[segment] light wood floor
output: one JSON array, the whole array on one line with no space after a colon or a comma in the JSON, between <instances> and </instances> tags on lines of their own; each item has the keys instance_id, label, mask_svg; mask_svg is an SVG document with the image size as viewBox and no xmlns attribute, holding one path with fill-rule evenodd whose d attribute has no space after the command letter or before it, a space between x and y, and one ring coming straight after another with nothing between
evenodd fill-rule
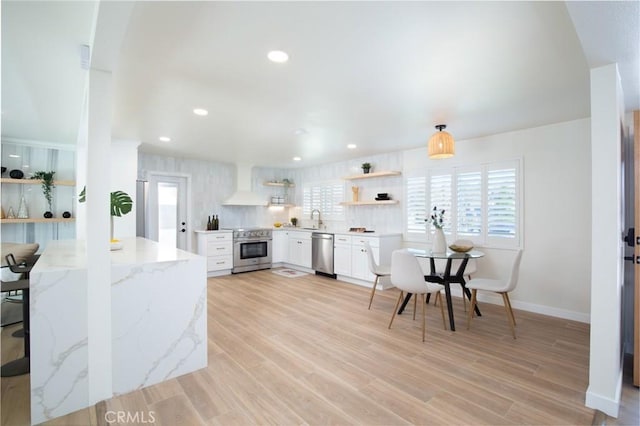
<instances>
[{"instance_id":1,"label":"light wood floor","mask_svg":"<svg viewBox=\"0 0 640 426\"><path fill-rule=\"evenodd\" d=\"M411 424L509 424L590 425L595 413L583 405L588 378L589 327L585 324L516 311L518 340L512 339L503 307L482 304L483 317L474 319L471 330L466 330L462 300L454 298L458 332L444 331L439 309L427 305L427 342L421 342L421 320L412 321L413 303L394 322L392 330L386 329L398 294L395 289L377 292L371 310L367 310L369 289L311 275L286 279L267 270L209 280L208 327L209 366L205 369L103 402L48 423L62 425L106 424L105 412L122 411L154 418L157 425L340 424L390 425ZM2 379L2 425L24 425L29 423L28 376ZM2 363L20 356L19 340L9 336L18 325L2 330Z\"/></svg>"}]
</instances>

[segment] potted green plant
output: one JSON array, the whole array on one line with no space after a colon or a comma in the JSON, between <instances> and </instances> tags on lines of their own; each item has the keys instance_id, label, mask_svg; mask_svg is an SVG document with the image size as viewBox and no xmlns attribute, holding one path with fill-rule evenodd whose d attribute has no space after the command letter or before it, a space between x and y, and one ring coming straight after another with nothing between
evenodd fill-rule
<instances>
[{"instance_id":1,"label":"potted green plant","mask_svg":"<svg viewBox=\"0 0 640 426\"><path fill-rule=\"evenodd\" d=\"M292 217L291 220L291 224L295 227L297 226L298 220L296 217Z\"/></svg>"},{"instance_id":2,"label":"potted green plant","mask_svg":"<svg viewBox=\"0 0 640 426\"><path fill-rule=\"evenodd\" d=\"M370 163L366 162L364 163L363 163L361 167L362 167L364 175L369 173L372 166Z\"/></svg>"},{"instance_id":3,"label":"potted green plant","mask_svg":"<svg viewBox=\"0 0 640 426\"><path fill-rule=\"evenodd\" d=\"M48 206L48 210L44 214L45 218L53 218L52 207L52 191L55 187L54 180L55 171L38 171L32 174L31 179L38 179L42 180L42 190Z\"/></svg>"},{"instance_id":4,"label":"potted green plant","mask_svg":"<svg viewBox=\"0 0 640 426\"><path fill-rule=\"evenodd\" d=\"M114 227L113 224L113 217L120 217L132 211L133 201L129 195L125 192L117 190L110 193L110 215L111 225L110 234L111 242L118 242L114 239L113 232ZM86 200L86 185L79 195L79 202L83 204Z\"/></svg>"}]
</instances>

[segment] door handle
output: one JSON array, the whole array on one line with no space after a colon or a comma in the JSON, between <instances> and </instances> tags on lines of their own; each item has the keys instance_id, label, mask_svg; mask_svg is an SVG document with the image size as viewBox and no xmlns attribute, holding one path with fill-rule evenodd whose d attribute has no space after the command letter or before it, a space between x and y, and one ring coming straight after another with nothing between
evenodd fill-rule
<instances>
[{"instance_id":1,"label":"door handle","mask_svg":"<svg viewBox=\"0 0 640 426\"><path fill-rule=\"evenodd\" d=\"M627 233L623 238L623 239L627 244L628 246L633 247L634 245L634 240L636 240L635 242L636 244L640 244L640 236L637 241L635 235L635 229L634 227L630 227L627 232Z\"/></svg>"},{"instance_id":2,"label":"door handle","mask_svg":"<svg viewBox=\"0 0 640 426\"><path fill-rule=\"evenodd\" d=\"M640 256L624 256L624 260L627 260L632 262L636 264L640 264Z\"/></svg>"}]
</instances>

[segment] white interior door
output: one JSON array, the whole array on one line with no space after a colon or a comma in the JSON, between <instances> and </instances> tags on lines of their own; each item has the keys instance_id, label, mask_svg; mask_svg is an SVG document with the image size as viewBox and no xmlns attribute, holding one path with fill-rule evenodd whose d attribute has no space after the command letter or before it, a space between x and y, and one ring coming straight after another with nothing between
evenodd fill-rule
<instances>
[{"instance_id":1,"label":"white interior door","mask_svg":"<svg viewBox=\"0 0 640 426\"><path fill-rule=\"evenodd\" d=\"M182 249L187 251L190 244L190 234L188 225L188 193L189 189L188 178L183 176L155 174L149 173L149 197L148 204L149 238L158 242Z\"/></svg>"}]
</instances>

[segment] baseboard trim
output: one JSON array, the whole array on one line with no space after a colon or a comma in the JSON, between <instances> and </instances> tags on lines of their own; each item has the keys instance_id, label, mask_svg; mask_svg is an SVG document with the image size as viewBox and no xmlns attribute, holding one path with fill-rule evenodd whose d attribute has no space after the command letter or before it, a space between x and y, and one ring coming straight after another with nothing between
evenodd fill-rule
<instances>
[{"instance_id":1,"label":"baseboard trim","mask_svg":"<svg viewBox=\"0 0 640 426\"><path fill-rule=\"evenodd\" d=\"M513 308L554 317L566 319L589 324L590 322L590 314L586 314L572 311L565 310L547 306L524 302L518 301L511 299L511 303ZM478 301L502 306L503 302L502 298L496 295L491 295L484 293L478 292ZM462 298L462 290L457 286L459 288L452 288L451 294Z\"/></svg>"},{"instance_id":2,"label":"baseboard trim","mask_svg":"<svg viewBox=\"0 0 640 426\"><path fill-rule=\"evenodd\" d=\"M585 406L604 412L606 415L617 418L619 414L623 375L622 368L618 375L618 380L616 388L616 394L614 399L605 396L592 391L592 386L590 385L587 390L585 397Z\"/></svg>"}]
</instances>

